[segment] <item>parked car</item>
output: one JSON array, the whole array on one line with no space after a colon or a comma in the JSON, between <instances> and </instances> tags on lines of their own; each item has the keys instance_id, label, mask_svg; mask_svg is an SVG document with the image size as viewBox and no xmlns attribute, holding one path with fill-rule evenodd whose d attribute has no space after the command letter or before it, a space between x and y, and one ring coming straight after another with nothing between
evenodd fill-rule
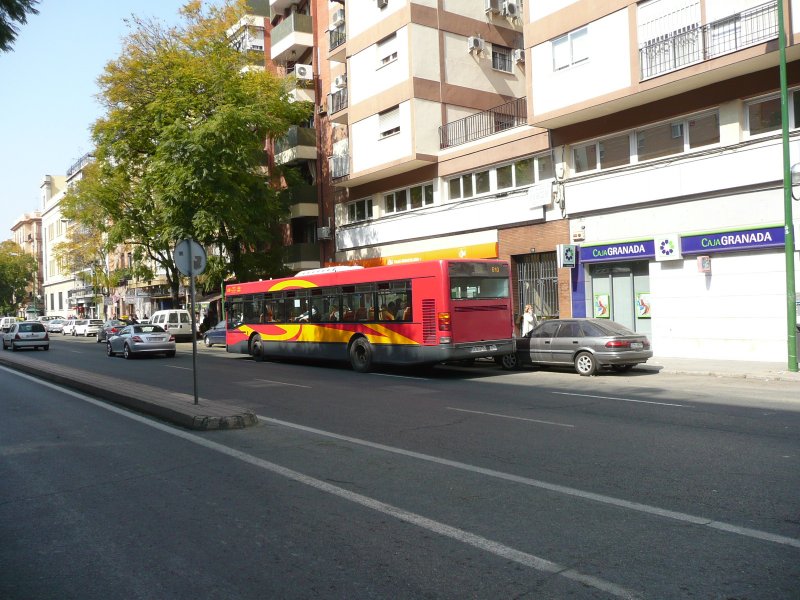
<instances>
[{"instance_id":1,"label":"parked car","mask_svg":"<svg viewBox=\"0 0 800 600\"><path fill-rule=\"evenodd\" d=\"M45 316L41 316L36 320L43 322L48 322L57 319L62 319L63 321L63 316L57 315L43 315Z\"/></svg>"},{"instance_id":2,"label":"parked car","mask_svg":"<svg viewBox=\"0 0 800 600\"><path fill-rule=\"evenodd\" d=\"M73 318L69 318L64 322L62 330L62 335L75 335L74 332L75 324L78 319Z\"/></svg>"},{"instance_id":3,"label":"parked car","mask_svg":"<svg viewBox=\"0 0 800 600\"><path fill-rule=\"evenodd\" d=\"M48 333L63 333L63 328L65 320L60 318L56 318L45 322Z\"/></svg>"},{"instance_id":4,"label":"parked car","mask_svg":"<svg viewBox=\"0 0 800 600\"><path fill-rule=\"evenodd\" d=\"M121 352L126 359L134 358L137 354L157 354L161 353L168 357L174 357L176 352L175 337L160 326L151 324L135 324L126 326L117 334L111 336L106 343L108 356L112 357Z\"/></svg>"},{"instance_id":5,"label":"parked car","mask_svg":"<svg viewBox=\"0 0 800 600\"><path fill-rule=\"evenodd\" d=\"M25 321L21 322L17 322L11 326L7 332L3 333L2 340L2 345L4 350L11 348L13 352L23 348L28 348L49 350L49 336L43 323L36 321Z\"/></svg>"},{"instance_id":6,"label":"parked car","mask_svg":"<svg viewBox=\"0 0 800 600\"><path fill-rule=\"evenodd\" d=\"M513 369L522 365L551 366L572 366L581 376L590 376L600 368L610 368L619 372L627 371L637 364L645 363L653 355L648 338L644 335L636 333L616 322L604 319L586 319L576 318L548 320L541 323L525 336L516 340L516 354L504 355L499 361L505 369Z\"/></svg>"},{"instance_id":7,"label":"parked car","mask_svg":"<svg viewBox=\"0 0 800 600\"><path fill-rule=\"evenodd\" d=\"M226 345L226 321L222 320L204 333L203 340L206 346L210 348L214 344Z\"/></svg>"},{"instance_id":8,"label":"parked car","mask_svg":"<svg viewBox=\"0 0 800 600\"><path fill-rule=\"evenodd\" d=\"M118 334L123 328L129 324L128 322L118 319L109 319L103 323L97 335L97 343L105 342L113 335Z\"/></svg>"},{"instance_id":9,"label":"parked car","mask_svg":"<svg viewBox=\"0 0 800 600\"><path fill-rule=\"evenodd\" d=\"M97 335L103 325L103 321L99 319L84 319L76 322L74 329L74 335L79 335L87 337L93 335Z\"/></svg>"}]
</instances>

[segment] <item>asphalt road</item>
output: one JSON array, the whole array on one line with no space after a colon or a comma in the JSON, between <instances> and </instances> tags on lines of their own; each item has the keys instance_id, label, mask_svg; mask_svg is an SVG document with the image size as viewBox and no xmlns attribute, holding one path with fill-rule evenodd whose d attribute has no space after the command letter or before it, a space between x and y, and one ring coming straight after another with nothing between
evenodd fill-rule
<instances>
[{"instance_id":1,"label":"asphalt road","mask_svg":"<svg viewBox=\"0 0 800 600\"><path fill-rule=\"evenodd\" d=\"M216 349L197 348L199 395L253 409L262 424L243 430L195 434L118 412L48 387L31 394L33 383L0 370L1 389L17 389L0 407L3 497L0 507L3 539L20 540L1 554L0 597L209 597L210 582L217 581L218 597L353 598L797 598L800 575L800 416L796 383L723 381L642 373L581 378L573 373L533 371L506 373L487 363L471 367L356 374L344 366L257 362ZM98 373L117 373L121 385L137 381L192 393L191 344L181 344L176 359L111 360L93 339L55 338L46 359ZM88 577L97 588L90 594L69 593ZM147 571L153 573L124 594L114 593ZM98 556L110 559L104 575L96 580Z\"/></svg>"}]
</instances>

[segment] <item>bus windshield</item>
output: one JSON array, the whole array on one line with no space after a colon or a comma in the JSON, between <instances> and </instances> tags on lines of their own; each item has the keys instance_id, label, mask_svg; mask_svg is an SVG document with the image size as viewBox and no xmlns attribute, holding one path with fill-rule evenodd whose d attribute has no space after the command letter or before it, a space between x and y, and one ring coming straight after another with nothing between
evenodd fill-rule
<instances>
[{"instance_id":1,"label":"bus windshield","mask_svg":"<svg viewBox=\"0 0 800 600\"><path fill-rule=\"evenodd\" d=\"M507 265L503 265L479 263L455 263L450 265L450 293L451 299L493 299L508 298L510 293L509 286L509 273Z\"/></svg>"}]
</instances>

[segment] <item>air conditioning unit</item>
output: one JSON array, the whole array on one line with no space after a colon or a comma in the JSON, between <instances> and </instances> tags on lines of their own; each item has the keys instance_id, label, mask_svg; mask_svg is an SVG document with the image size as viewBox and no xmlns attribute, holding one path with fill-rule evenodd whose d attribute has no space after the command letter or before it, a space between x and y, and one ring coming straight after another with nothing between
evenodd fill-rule
<instances>
[{"instance_id":1,"label":"air conditioning unit","mask_svg":"<svg viewBox=\"0 0 800 600\"><path fill-rule=\"evenodd\" d=\"M486 14L500 14L500 8L501 0L485 0L485 10Z\"/></svg>"},{"instance_id":2,"label":"air conditioning unit","mask_svg":"<svg viewBox=\"0 0 800 600\"><path fill-rule=\"evenodd\" d=\"M513 58L515 62L520 63L524 63L525 59L525 53L524 49L514 49L513 52Z\"/></svg>"},{"instance_id":3,"label":"air conditioning unit","mask_svg":"<svg viewBox=\"0 0 800 600\"><path fill-rule=\"evenodd\" d=\"M327 226L317 227L317 240L328 240L332 239L332 234L331 227Z\"/></svg>"},{"instance_id":4,"label":"air conditioning unit","mask_svg":"<svg viewBox=\"0 0 800 600\"><path fill-rule=\"evenodd\" d=\"M313 73L311 65L301 64L296 64L295 67L294 72L297 79L306 80L313 80Z\"/></svg>"},{"instance_id":5,"label":"air conditioning unit","mask_svg":"<svg viewBox=\"0 0 800 600\"><path fill-rule=\"evenodd\" d=\"M346 87L347 83L347 79L346 74L343 74L336 77L335 76L334 82L334 86L337 88L341 89Z\"/></svg>"},{"instance_id":6,"label":"air conditioning unit","mask_svg":"<svg viewBox=\"0 0 800 600\"><path fill-rule=\"evenodd\" d=\"M484 40L479 37L474 36L470 36L468 39L468 49L470 52L475 51L479 53L484 50Z\"/></svg>"},{"instance_id":7,"label":"air conditioning unit","mask_svg":"<svg viewBox=\"0 0 800 600\"><path fill-rule=\"evenodd\" d=\"M388 0L377 0L377 7L380 9L382 9L388 6Z\"/></svg>"},{"instance_id":8,"label":"air conditioning unit","mask_svg":"<svg viewBox=\"0 0 800 600\"><path fill-rule=\"evenodd\" d=\"M324 104L322 103L318 105L318 111L317 109L318 114L323 115L327 113L328 111L328 107ZM330 97L329 100L330 102Z\"/></svg>"},{"instance_id":9,"label":"air conditioning unit","mask_svg":"<svg viewBox=\"0 0 800 600\"><path fill-rule=\"evenodd\" d=\"M345 22L345 9L337 9L333 14L331 25L335 27Z\"/></svg>"},{"instance_id":10,"label":"air conditioning unit","mask_svg":"<svg viewBox=\"0 0 800 600\"><path fill-rule=\"evenodd\" d=\"M503 7L503 15L514 18L519 17L520 11L518 3L514 0L504 0Z\"/></svg>"}]
</instances>

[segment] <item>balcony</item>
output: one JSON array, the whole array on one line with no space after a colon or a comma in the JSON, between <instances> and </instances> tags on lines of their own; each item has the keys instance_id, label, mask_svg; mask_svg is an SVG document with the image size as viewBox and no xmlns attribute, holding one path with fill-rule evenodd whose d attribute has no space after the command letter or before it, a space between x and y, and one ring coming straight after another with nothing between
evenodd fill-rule
<instances>
[{"instance_id":1,"label":"balcony","mask_svg":"<svg viewBox=\"0 0 800 600\"><path fill-rule=\"evenodd\" d=\"M328 114L330 119L335 122L343 123L347 123L347 113L342 113L348 106L348 94L346 87L328 95Z\"/></svg>"},{"instance_id":2,"label":"balcony","mask_svg":"<svg viewBox=\"0 0 800 600\"><path fill-rule=\"evenodd\" d=\"M329 31L329 54L328 59L337 62L345 62L346 56L345 57L346 28L344 22Z\"/></svg>"},{"instance_id":3,"label":"balcony","mask_svg":"<svg viewBox=\"0 0 800 600\"><path fill-rule=\"evenodd\" d=\"M644 80L677 70L687 66L727 54L777 38L778 34L777 7L776 2L771 2L724 18L703 26L690 26L647 42L639 51L640 57L640 79Z\"/></svg>"},{"instance_id":4,"label":"balcony","mask_svg":"<svg viewBox=\"0 0 800 600\"><path fill-rule=\"evenodd\" d=\"M272 59L276 61L289 59L293 54L297 56L301 55L305 50L313 47L313 29L311 16L298 13L292 13L271 30L271 39Z\"/></svg>"},{"instance_id":5,"label":"balcony","mask_svg":"<svg viewBox=\"0 0 800 600\"><path fill-rule=\"evenodd\" d=\"M489 110L474 114L464 118L439 127L440 149L445 149L481 139L512 128L523 126L527 124L527 105L526 98L522 97Z\"/></svg>"},{"instance_id":6,"label":"balcony","mask_svg":"<svg viewBox=\"0 0 800 600\"><path fill-rule=\"evenodd\" d=\"M320 267L320 246L318 242L307 242L303 243L297 243L284 247L285 255L285 265L291 269L296 270L314 268Z\"/></svg>"},{"instance_id":7,"label":"balcony","mask_svg":"<svg viewBox=\"0 0 800 600\"><path fill-rule=\"evenodd\" d=\"M275 141L274 146L274 156L275 164L280 165L290 165L305 160L314 160L317 158L316 139L316 130L312 128L301 127L297 126L291 126L288 131L286 136Z\"/></svg>"},{"instance_id":8,"label":"balcony","mask_svg":"<svg viewBox=\"0 0 800 600\"><path fill-rule=\"evenodd\" d=\"M332 179L339 179L348 176L350 171L350 158L349 154L341 154L337 155L333 155L328 158L330 175Z\"/></svg>"},{"instance_id":9,"label":"balcony","mask_svg":"<svg viewBox=\"0 0 800 600\"><path fill-rule=\"evenodd\" d=\"M281 191L281 196L288 206L290 211L290 218L314 217L315 218L319 215L318 198L318 189L316 185L306 184L299 184Z\"/></svg>"},{"instance_id":10,"label":"balcony","mask_svg":"<svg viewBox=\"0 0 800 600\"><path fill-rule=\"evenodd\" d=\"M309 102L314 103L316 96L312 81L298 79L294 88L289 90L288 97L289 102Z\"/></svg>"}]
</instances>

